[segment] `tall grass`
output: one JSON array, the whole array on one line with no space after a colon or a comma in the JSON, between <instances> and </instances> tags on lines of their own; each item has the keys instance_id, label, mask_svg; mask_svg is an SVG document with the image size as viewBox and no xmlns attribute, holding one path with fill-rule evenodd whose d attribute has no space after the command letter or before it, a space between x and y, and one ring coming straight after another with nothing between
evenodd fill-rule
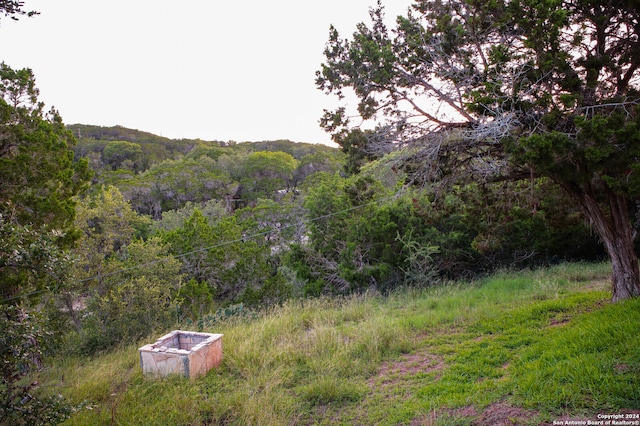
<instances>
[{"instance_id":1,"label":"tall grass","mask_svg":"<svg viewBox=\"0 0 640 426\"><path fill-rule=\"evenodd\" d=\"M476 283L459 283L428 289L406 289L385 297L369 294L349 297L294 300L268 310L252 319L229 319L206 331L223 333L224 359L220 367L195 380L176 378L152 379L141 376L136 346L127 346L93 359L73 358L52 360L54 365L39 377L45 391L59 393L84 406L67 423L71 425L102 424L227 424L250 425L342 424L409 424L419 420L445 424L468 421L447 414L460 407L472 406L478 411L501 400L528 410L537 409L535 421L562 412L611 409L640 408L640 357L639 353L640 301L611 305L606 292L608 265L569 264L543 270L516 272L504 272Z\"/></svg>"}]
</instances>

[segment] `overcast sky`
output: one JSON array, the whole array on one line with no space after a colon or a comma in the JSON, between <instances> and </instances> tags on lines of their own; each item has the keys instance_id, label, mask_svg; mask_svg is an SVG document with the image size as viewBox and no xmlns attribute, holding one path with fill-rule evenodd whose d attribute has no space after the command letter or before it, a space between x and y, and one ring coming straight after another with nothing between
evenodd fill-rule
<instances>
[{"instance_id":1,"label":"overcast sky","mask_svg":"<svg viewBox=\"0 0 640 426\"><path fill-rule=\"evenodd\" d=\"M330 143L330 137L319 128L318 121L323 109L335 106L335 100L315 88L315 72L323 61L323 52L331 24L335 25L343 37L353 33L358 22L369 22L368 9L376 4L376 0L328 0L312 3L296 0L193 0L189 2L162 0L25 0L24 10L38 10L41 15L31 18L22 17L18 22L5 18L0 20L0 60L14 68L29 67L34 71L42 99L48 107L56 106L66 124L120 125L172 138L195 138L226 141L252 141L286 139L302 142ZM390 21L399 14L405 14L411 0L383 0Z\"/></svg>"}]
</instances>

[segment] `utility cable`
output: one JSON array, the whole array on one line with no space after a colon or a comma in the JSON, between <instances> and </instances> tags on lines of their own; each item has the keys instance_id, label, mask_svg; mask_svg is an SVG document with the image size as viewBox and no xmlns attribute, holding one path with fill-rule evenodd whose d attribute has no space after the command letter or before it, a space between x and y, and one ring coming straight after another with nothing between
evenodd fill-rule
<instances>
[{"instance_id":1,"label":"utility cable","mask_svg":"<svg viewBox=\"0 0 640 426\"><path fill-rule=\"evenodd\" d=\"M165 262L171 259L180 259L198 253L253 239L262 236L297 226L297 224L289 224L275 230L273 229L256 233L243 237L234 240L226 241L210 246L201 248L160 259L106 273L93 276L75 281L81 283L103 278ZM398 193L390 196L381 198L362 204L345 209L302 221L306 223L310 223L352 211L385 201L397 198ZM28 293L14 296L0 300L0 304L14 300L50 291L48 289L44 289Z\"/></svg>"}]
</instances>

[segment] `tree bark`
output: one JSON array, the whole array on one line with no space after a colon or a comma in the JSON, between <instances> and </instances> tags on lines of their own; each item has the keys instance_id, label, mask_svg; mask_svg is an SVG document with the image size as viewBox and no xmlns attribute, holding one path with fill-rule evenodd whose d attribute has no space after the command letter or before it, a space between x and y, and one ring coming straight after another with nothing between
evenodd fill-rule
<instances>
[{"instance_id":1,"label":"tree bark","mask_svg":"<svg viewBox=\"0 0 640 426\"><path fill-rule=\"evenodd\" d=\"M585 191L574 187L570 188L565 187L569 193L578 200L585 216L601 240L605 247L612 263L612 301L617 302L627 299L640 296L640 271L637 255L634 248L634 237L628 211L626 198L611 191L606 191L609 204L609 212L605 213L594 197Z\"/></svg>"},{"instance_id":2,"label":"tree bark","mask_svg":"<svg viewBox=\"0 0 640 426\"><path fill-rule=\"evenodd\" d=\"M74 307L74 298L71 293L67 291L63 293L62 297L65 304L67 308L71 318L78 332L82 331L82 324L80 320Z\"/></svg>"},{"instance_id":3,"label":"tree bark","mask_svg":"<svg viewBox=\"0 0 640 426\"><path fill-rule=\"evenodd\" d=\"M634 248L634 237L629 216L626 197L610 193L609 197L613 227L613 238L607 247L612 263L612 299L614 302L640 296L640 270L638 262L638 258Z\"/></svg>"}]
</instances>

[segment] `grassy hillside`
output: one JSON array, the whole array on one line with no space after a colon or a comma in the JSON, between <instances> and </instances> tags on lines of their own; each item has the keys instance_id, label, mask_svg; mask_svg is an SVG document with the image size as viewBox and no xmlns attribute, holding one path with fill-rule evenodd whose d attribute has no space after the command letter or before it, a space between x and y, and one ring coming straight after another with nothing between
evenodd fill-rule
<instances>
[{"instance_id":1,"label":"grassy hillside","mask_svg":"<svg viewBox=\"0 0 640 426\"><path fill-rule=\"evenodd\" d=\"M63 395L83 406L67 424L170 424L181 425L228 424L282 425L333 424L387 425L542 424L560 419L595 419L600 413L640 413L640 299L614 305L608 302L608 265L567 264L540 271L503 273L474 284L460 284L424 290L408 290L386 297L370 294L340 299L319 299L291 302L249 319L228 319L204 330L224 334L224 360L221 367L194 381L179 378L151 379L142 376L135 344L92 359L68 358L53 360L53 366L37 378L46 392Z\"/></svg>"}]
</instances>

